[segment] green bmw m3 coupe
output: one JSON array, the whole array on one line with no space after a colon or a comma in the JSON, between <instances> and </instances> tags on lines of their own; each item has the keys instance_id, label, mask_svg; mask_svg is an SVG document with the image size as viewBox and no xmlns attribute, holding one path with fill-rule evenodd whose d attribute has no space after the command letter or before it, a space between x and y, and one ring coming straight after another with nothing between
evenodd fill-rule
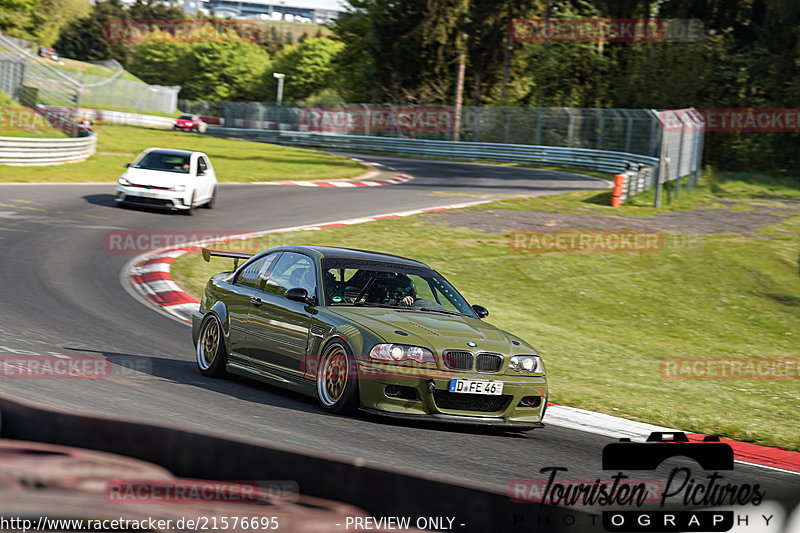
<instances>
[{"instance_id":1,"label":"green bmw m3 coupe","mask_svg":"<svg viewBox=\"0 0 800 533\"><path fill-rule=\"evenodd\" d=\"M422 262L382 253L322 246L282 246L251 255L203 249L207 262L213 256L235 258L234 270L214 275L206 285L198 310L191 319L198 368L206 376L221 377L230 372L317 397L322 408L332 413L351 413L358 410L405 419L435 420L502 427L517 430L539 428L546 409L548 389L544 363L530 344L484 321L489 312L479 305L470 305L444 277Z\"/></svg>"}]
</instances>

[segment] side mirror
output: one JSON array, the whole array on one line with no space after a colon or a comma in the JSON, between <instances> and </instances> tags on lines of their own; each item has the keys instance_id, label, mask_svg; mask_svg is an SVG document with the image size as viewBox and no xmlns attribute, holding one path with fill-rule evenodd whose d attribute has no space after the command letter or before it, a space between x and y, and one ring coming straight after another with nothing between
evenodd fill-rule
<instances>
[{"instance_id":1,"label":"side mirror","mask_svg":"<svg viewBox=\"0 0 800 533\"><path fill-rule=\"evenodd\" d=\"M199 170L198 169L197 175L200 176L204 176L206 174L205 171Z\"/></svg>"},{"instance_id":2,"label":"side mirror","mask_svg":"<svg viewBox=\"0 0 800 533\"><path fill-rule=\"evenodd\" d=\"M488 316L489 312L485 307L478 305L471 305L472 309L473 309L480 319L486 318Z\"/></svg>"},{"instance_id":3,"label":"side mirror","mask_svg":"<svg viewBox=\"0 0 800 533\"><path fill-rule=\"evenodd\" d=\"M127 163L123 166L126 168L129 168L131 165L131 163Z\"/></svg>"},{"instance_id":4,"label":"side mirror","mask_svg":"<svg viewBox=\"0 0 800 533\"><path fill-rule=\"evenodd\" d=\"M286 298L290 300L295 301L309 305L315 305L315 301L313 298L309 298L306 289L302 288L291 288L286 290L284 294Z\"/></svg>"}]
</instances>

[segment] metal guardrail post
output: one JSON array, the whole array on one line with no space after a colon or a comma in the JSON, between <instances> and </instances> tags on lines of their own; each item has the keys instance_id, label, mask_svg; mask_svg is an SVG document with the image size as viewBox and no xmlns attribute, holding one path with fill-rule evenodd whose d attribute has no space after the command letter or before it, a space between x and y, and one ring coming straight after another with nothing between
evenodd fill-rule
<instances>
[{"instance_id":1,"label":"metal guardrail post","mask_svg":"<svg viewBox=\"0 0 800 533\"><path fill-rule=\"evenodd\" d=\"M626 128L625 139L624 152L630 152L631 139L632 137L633 121L627 109L623 109L621 110L626 119Z\"/></svg>"}]
</instances>

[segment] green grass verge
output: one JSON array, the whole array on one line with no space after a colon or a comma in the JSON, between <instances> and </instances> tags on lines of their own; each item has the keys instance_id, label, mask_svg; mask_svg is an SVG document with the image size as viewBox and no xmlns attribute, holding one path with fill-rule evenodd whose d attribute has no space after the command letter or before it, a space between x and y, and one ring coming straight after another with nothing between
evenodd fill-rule
<instances>
[{"instance_id":1,"label":"green grass verge","mask_svg":"<svg viewBox=\"0 0 800 533\"><path fill-rule=\"evenodd\" d=\"M61 58L63 65L53 61L49 61L50 66L72 73L92 75L109 78L117 74L115 69L95 64L67 58ZM125 80L143 82L139 78L127 71L123 71L120 79Z\"/></svg>"},{"instance_id":2,"label":"green grass verge","mask_svg":"<svg viewBox=\"0 0 800 533\"><path fill-rule=\"evenodd\" d=\"M444 225L434 214L416 216L323 230L271 236L251 248L298 243L373 249L418 258L440 271L458 287L470 301L490 308L489 322L521 336L537 346L548 365L552 402L685 430L800 450L800 431L796 414L800 409L797 381L666 381L660 374L660 361L666 357L720 356L765 358L796 357L800 327L800 286L797 237L800 232L800 216L796 215L760 232L760 239L718 234L700 239L665 239L665 249L659 253L621 254L524 254L510 251L507 234L490 234ZM176 282L197 297L211 274L229 268L229 261L218 259L206 264L197 254L187 254L174 261L171 271ZM535 199L496 202L480 208L558 209L591 206L595 191ZM765 189L738 176L719 177L727 196L734 197L741 192ZM700 205L713 197L710 192L698 191L695 198ZM611 215L624 212L597 205ZM628 206L625 212L648 209Z\"/></svg>"},{"instance_id":3,"label":"green grass verge","mask_svg":"<svg viewBox=\"0 0 800 533\"><path fill-rule=\"evenodd\" d=\"M5 108L13 108L20 107L20 104L6 93L0 90L0 107Z\"/></svg>"},{"instance_id":4,"label":"green grass verge","mask_svg":"<svg viewBox=\"0 0 800 533\"><path fill-rule=\"evenodd\" d=\"M172 113L168 113L157 111L143 110L132 107L97 105L91 105L87 104L86 106L81 106L87 108L100 110L115 111L127 113L140 114L173 118L180 116L182 112L178 110Z\"/></svg>"},{"instance_id":5,"label":"green grass verge","mask_svg":"<svg viewBox=\"0 0 800 533\"><path fill-rule=\"evenodd\" d=\"M85 162L53 166L33 167L0 166L0 182L115 182L124 169L124 164L129 162L144 149L151 147L165 147L203 151L209 155L220 182L239 182L297 180L321 180L349 178L365 172L365 166L348 159L310 150L297 149L262 143L237 141L169 130L161 130L124 126L103 126L99 131L97 153Z\"/></svg>"},{"instance_id":6,"label":"green grass verge","mask_svg":"<svg viewBox=\"0 0 800 533\"><path fill-rule=\"evenodd\" d=\"M38 138L67 138L68 136L63 131L52 129L46 130L0 130L0 137Z\"/></svg>"},{"instance_id":7,"label":"green grass verge","mask_svg":"<svg viewBox=\"0 0 800 533\"><path fill-rule=\"evenodd\" d=\"M582 191L555 196L544 196L515 199L477 206L471 209L483 210L490 209L500 209L526 211L549 211L576 214L630 216L647 217L662 213L697 208L719 208L724 206L720 201L733 201L750 198L779 198L800 200L800 176L781 176L735 172L720 172L707 170L702 175L697 186L687 194L684 183L677 199L674 194L675 182L665 185L670 191L665 190L662 196L662 208L653 208L655 195L652 189L629 198L619 209L611 207L611 190L589 193Z\"/></svg>"},{"instance_id":8,"label":"green grass verge","mask_svg":"<svg viewBox=\"0 0 800 533\"><path fill-rule=\"evenodd\" d=\"M5 122L0 125L0 137L46 138L63 138L67 136L61 131L53 129L35 130L22 130L7 128ZM2 91L0 91L0 109L6 110L13 109L11 110L22 108L21 104ZM5 116L2 120L6 120Z\"/></svg>"}]
</instances>

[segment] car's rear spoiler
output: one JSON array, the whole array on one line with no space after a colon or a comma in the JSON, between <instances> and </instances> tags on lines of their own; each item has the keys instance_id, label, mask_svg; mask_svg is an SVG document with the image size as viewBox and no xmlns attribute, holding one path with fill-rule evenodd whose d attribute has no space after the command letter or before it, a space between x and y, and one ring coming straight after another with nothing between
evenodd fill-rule
<instances>
[{"instance_id":1,"label":"car's rear spoiler","mask_svg":"<svg viewBox=\"0 0 800 533\"><path fill-rule=\"evenodd\" d=\"M202 248L202 253L203 259L207 262L209 262L212 256L234 258L234 269L238 268L238 263L240 259L246 260L252 257L254 255L249 254L216 250L212 250L207 248Z\"/></svg>"}]
</instances>

